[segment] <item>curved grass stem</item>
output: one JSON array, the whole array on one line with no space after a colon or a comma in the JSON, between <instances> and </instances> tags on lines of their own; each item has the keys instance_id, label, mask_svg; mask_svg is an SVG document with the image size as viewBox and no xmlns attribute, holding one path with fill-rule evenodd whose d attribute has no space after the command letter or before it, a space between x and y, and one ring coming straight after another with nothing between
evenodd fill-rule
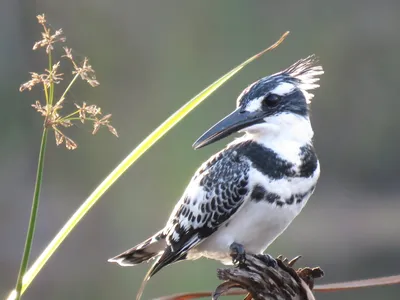
<instances>
[{"instance_id":1,"label":"curved grass stem","mask_svg":"<svg viewBox=\"0 0 400 300\"><path fill-rule=\"evenodd\" d=\"M40 148L36 178L34 194L33 198L30 218L28 228L24 250L22 258L19 272L16 285L16 299L19 300L21 296L21 292L23 284L23 276L25 275L27 268L33 240L36 224L37 214L38 210L40 193L41 189L43 174L45 153L47 140L48 129L44 127L43 131Z\"/></svg>"}]
</instances>

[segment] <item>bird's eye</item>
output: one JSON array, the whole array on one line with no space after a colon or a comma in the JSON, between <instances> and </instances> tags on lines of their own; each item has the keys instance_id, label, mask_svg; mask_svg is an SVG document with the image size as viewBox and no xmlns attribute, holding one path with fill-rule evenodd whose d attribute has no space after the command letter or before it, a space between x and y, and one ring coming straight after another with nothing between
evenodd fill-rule
<instances>
[{"instance_id":1,"label":"bird's eye","mask_svg":"<svg viewBox=\"0 0 400 300\"><path fill-rule=\"evenodd\" d=\"M281 98L279 95L273 94L268 94L263 100L263 105L268 107L272 107L276 106L279 102Z\"/></svg>"}]
</instances>

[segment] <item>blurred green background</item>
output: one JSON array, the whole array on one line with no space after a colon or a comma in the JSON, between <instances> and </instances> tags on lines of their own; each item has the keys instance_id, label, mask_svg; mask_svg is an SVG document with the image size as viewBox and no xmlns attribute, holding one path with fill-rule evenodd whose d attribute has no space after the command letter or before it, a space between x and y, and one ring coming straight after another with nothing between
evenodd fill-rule
<instances>
[{"instance_id":1,"label":"blurred green background","mask_svg":"<svg viewBox=\"0 0 400 300\"><path fill-rule=\"evenodd\" d=\"M41 37L35 15L45 12L53 29L64 28L68 45L77 51L79 60L88 55L101 84L96 90L79 82L67 99L69 103L84 101L100 105L105 113L113 113L113 123L120 135L119 140L103 129L95 136L90 136L91 128L82 125L65 132L80 145L76 151L57 148L51 135L46 159L44 183L32 258L36 257L74 211L97 185L148 133L197 92L246 58L271 44L286 30L292 31L287 40L277 49L258 60L225 85L174 129L130 169L106 194L54 255L25 294L24 299L133 299L148 265L123 269L105 262L108 258L138 243L161 227L199 164L224 145L228 139L198 151L192 151L191 143L210 126L234 108L236 97L249 83L286 67L298 59L313 53L319 56L325 71L312 106L316 148L322 165L322 175L316 192L303 212L269 250L272 255L304 256L299 265L320 265L326 273L323 283L400 273L400 196L399 173L400 165L399 102L400 1L384 1L210 1L157 1L53 0L21 1L4 0L0 10L0 95L2 103L0 123L1 154L0 183L0 297L5 297L14 285L22 252L30 209L41 131L42 119L29 105L41 96L39 88L30 93L18 93L18 86L29 79L28 71L39 71L46 65L43 51L31 52L32 44ZM214 272L219 263L204 259L174 265L162 271L149 282L144 299L171 293L212 289L219 283ZM317 299L400 299L400 286L394 286L330 294L318 294Z\"/></svg>"}]
</instances>

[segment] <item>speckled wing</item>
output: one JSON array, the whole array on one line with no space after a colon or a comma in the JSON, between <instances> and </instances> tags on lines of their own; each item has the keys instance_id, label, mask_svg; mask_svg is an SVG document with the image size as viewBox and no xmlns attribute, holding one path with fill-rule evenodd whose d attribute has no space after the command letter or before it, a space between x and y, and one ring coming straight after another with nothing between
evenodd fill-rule
<instances>
[{"instance_id":1,"label":"speckled wing","mask_svg":"<svg viewBox=\"0 0 400 300\"><path fill-rule=\"evenodd\" d=\"M243 203L248 192L249 166L249 162L242 156L234 148L228 148L216 154L203 164L195 174L181 199L177 204L164 230L164 234L166 234L167 247L163 254L154 266L150 276L154 274L164 266L171 263L184 259L188 251L214 232L238 210Z\"/></svg>"}]
</instances>

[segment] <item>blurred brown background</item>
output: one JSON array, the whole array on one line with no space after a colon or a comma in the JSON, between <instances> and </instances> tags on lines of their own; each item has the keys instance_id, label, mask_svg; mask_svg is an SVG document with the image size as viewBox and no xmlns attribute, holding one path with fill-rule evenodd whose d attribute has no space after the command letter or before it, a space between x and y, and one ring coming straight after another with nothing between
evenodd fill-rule
<instances>
[{"instance_id":1,"label":"blurred brown background","mask_svg":"<svg viewBox=\"0 0 400 300\"><path fill-rule=\"evenodd\" d=\"M301 264L320 265L326 272L324 283L400 273L400 196L399 173L400 165L399 102L400 1L386 1L193 1L53 0L21 1L4 0L0 10L0 93L1 101L0 134L1 145L0 191L0 297L5 297L15 281L24 242L31 202L41 130L41 118L29 105L40 96L39 88L32 93L18 93L19 84L29 79L28 71L40 71L45 65L44 52L31 52L33 42L41 37L35 16L44 12L54 29L62 27L67 37L67 45L82 56L89 56L101 85L94 90L80 82L68 97L69 103L84 101L97 104L113 115L113 122L121 137L117 139L103 129L97 136L90 136L91 128L83 126L66 131L80 146L75 152L56 147L51 136L46 159L44 182L32 259L36 257L74 211L97 185L148 133L197 92L246 58L269 45L285 31L290 29L291 35L279 48L258 60L225 85L147 153L114 185L62 245L27 291L24 299L133 299L148 265L124 269L107 263L106 259L139 242L162 226L197 166L229 140L198 151L192 151L191 143L211 125L233 109L237 95L250 83L263 76L279 71L298 59L315 52L326 70L312 106L316 145L322 165L322 175L316 192L303 212L269 250L272 255L304 255ZM150 281L144 299L176 292L213 289L218 283L215 274L216 262L201 260L174 265L162 271ZM318 299L400 299L400 286L318 295Z\"/></svg>"}]
</instances>

